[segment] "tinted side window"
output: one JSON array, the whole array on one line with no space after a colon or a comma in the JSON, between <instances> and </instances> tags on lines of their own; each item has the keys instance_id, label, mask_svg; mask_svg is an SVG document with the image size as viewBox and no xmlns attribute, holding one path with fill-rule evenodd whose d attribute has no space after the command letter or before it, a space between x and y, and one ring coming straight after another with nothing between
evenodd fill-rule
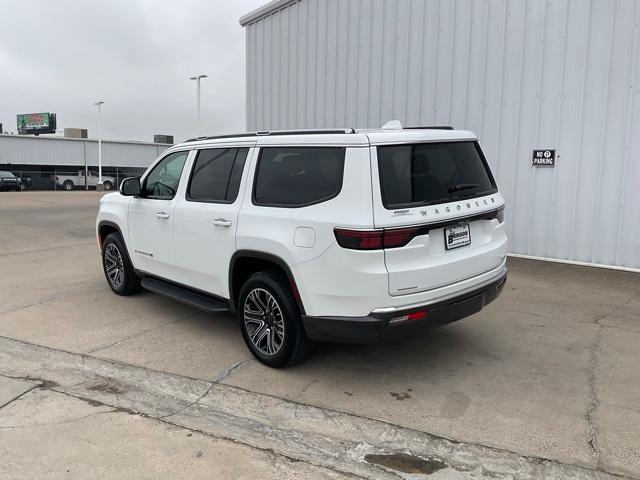
<instances>
[{"instance_id":1,"label":"tinted side window","mask_svg":"<svg viewBox=\"0 0 640 480\"><path fill-rule=\"evenodd\" d=\"M391 209L449 202L469 197L486 195L495 191L496 185L476 143L469 141L462 142L430 143L406 145L383 146L377 147L380 179L383 203L386 208Z\"/></svg>"},{"instance_id":2,"label":"tinted side window","mask_svg":"<svg viewBox=\"0 0 640 480\"><path fill-rule=\"evenodd\" d=\"M145 179L142 191L143 196L147 198L158 199L172 199L177 191L183 167L189 152L177 152L167 156L157 164Z\"/></svg>"},{"instance_id":3,"label":"tinted side window","mask_svg":"<svg viewBox=\"0 0 640 480\"><path fill-rule=\"evenodd\" d=\"M259 205L290 207L300 207L328 200L336 196L340 191L342 186L345 152L345 148L339 147L267 147L261 149L260 157L258 163L254 188L254 204Z\"/></svg>"},{"instance_id":4,"label":"tinted side window","mask_svg":"<svg viewBox=\"0 0 640 480\"><path fill-rule=\"evenodd\" d=\"M221 148L215 149L200 150L194 163L186 199L194 201L232 203L237 197L244 165L248 152L248 148Z\"/></svg>"}]
</instances>

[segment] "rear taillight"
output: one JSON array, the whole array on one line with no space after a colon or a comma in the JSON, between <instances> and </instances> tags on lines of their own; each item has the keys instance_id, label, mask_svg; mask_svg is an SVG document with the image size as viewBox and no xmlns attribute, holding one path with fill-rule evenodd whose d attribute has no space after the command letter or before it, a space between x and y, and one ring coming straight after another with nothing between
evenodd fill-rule
<instances>
[{"instance_id":1,"label":"rear taillight","mask_svg":"<svg viewBox=\"0 0 640 480\"><path fill-rule=\"evenodd\" d=\"M411 239L415 237L418 232L417 226L412 228L385 229L383 234L383 238L384 248L389 248L400 247L405 245L411 241Z\"/></svg>"},{"instance_id":2,"label":"rear taillight","mask_svg":"<svg viewBox=\"0 0 640 480\"><path fill-rule=\"evenodd\" d=\"M360 250L371 250L401 247L409 243L416 235L419 229L416 226L411 228L388 229L380 230L353 230L337 228L334 231L338 244L344 248Z\"/></svg>"},{"instance_id":3,"label":"rear taillight","mask_svg":"<svg viewBox=\"0 0 640 480\"><path fill-rule=\"evenodd\" d=\"M501 207L496 213L496 219L500 222L498 223L503 223L504 219L504 207Z\"/></svg>"},{"instance_id":4,"label":"rear taillight","mask_svg":"<svg viewBox=\"0 0 640 480\"><path fill-rule=\"evenodd\" d=\"M372 250L384 248L382 239L383 231L381 230L366 231L342 229L336 228L334 232L338 244L344 248L360 250Z\"/></svg>"}]
</instances>

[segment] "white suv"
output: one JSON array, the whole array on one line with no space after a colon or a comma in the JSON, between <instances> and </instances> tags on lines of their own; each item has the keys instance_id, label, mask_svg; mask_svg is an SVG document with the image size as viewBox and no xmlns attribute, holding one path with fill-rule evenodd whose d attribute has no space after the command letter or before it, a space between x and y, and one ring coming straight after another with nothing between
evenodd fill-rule
<instances>
[{"instance_id":1,"label":"white suv","mask_svg":"<svg viewBox=\"0 0 640 480\"><path fill-rule=\"evenodd\" d=\"M265 132L194 139L168 149L140 178L126 178L119 191L102 197L97 218L97 234L108 284L115 293L126 296L144 288L209 311L236 311L246 344L256 358L275 368L303 359L313 341L373 343L414 335L473 314L497 297L506 281L506 239L503 217L504 203L474 133L443 127L404 128L395 121L378 130L325 130Z\"/></svg>"}]
</instances>

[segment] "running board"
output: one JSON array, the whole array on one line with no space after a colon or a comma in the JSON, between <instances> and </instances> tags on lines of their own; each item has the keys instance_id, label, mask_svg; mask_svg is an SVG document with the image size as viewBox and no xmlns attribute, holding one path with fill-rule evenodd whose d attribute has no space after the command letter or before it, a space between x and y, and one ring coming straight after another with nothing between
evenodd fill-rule
<instances>
[{"instance_id":1,"label":"running board","mask_svg":"<svg viewBox=\"0 0 640 480\"><path fill-rule=\"evenodd\" d=\"M142 287L152 292L164 295L175 300L192 306L209 313L218 312L229 311L229 305L227 301L202 293L197 292L186 287L149 277L146 277L141 280Z\"/></svg>"}]
</instances>

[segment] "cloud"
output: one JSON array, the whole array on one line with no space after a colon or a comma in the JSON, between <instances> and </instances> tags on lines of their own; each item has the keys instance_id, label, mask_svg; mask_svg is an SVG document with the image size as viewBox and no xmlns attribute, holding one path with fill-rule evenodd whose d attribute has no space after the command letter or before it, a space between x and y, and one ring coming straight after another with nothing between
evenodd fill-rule
<instances>
[{"instance_id":1,"label":"cloud","mask_svg":"<svg viewBox=\"0 0 640 480\"><path fill-rule=\"evenodd\" d=\"M240 16L264 4L266 0L186 0L181 2L162 0L59 0L55 1L33 0L29 2L3 2L0 6L0 121L6 130L15 131L15 114L48 111L58 113L58 129L66 127L88 128L91 137L97 135L97 113L93 103L98 99L103 99L103 128L105 137L150 141L155 133L174 135L178 141L196 134L195 82L188 77L205 72L210 77L202 81L202 133L241 131L245 128L245 54L244 29L237 23Z\"/></svg>"}]
</instances>

